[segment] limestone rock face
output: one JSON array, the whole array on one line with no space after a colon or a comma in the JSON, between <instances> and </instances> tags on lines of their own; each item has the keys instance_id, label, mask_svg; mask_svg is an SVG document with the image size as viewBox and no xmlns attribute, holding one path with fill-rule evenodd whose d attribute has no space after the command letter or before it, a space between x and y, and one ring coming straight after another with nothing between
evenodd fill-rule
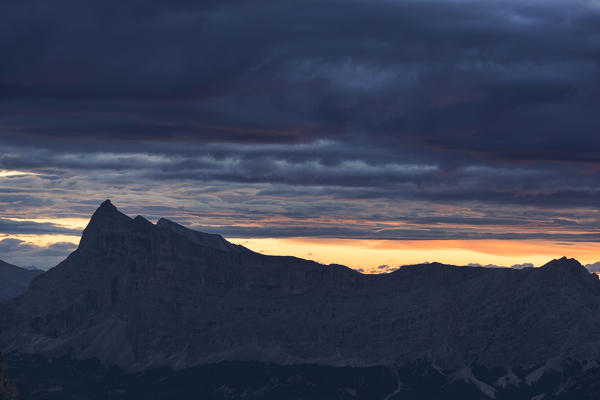
<instances>
[{"instance_id":1,"label":"limestone rock face","mask_svg":"<svg viewBox=\"0 0 600 400\"><path fill-rule=\"evenodd\" d=\"M3 365L3 360L1 352L0 354L0 400L18 400L19 396L18 391L16 387L12 382L8 381L4 378Z\"/></svg>"},{"instance_id":2,"label":"limestone rock face","mask_svg":"<svg viewBox=\"0 0 600 400\"><path fill-rule=\"evenodd\" d=\"M141 217L129 218L107 201L95 212L77 248L65 261L33 281L27 293L6 303L0 317L0 350L49 354L69 354L79 358L95 358L136 371L159 366L182 368L224 360L245 360L336 365L385 365L423 359L445 368L460 368L476 363L490 367L537 365L556 358L590 359L600 355L600 282L575 260L558 259L541 268L520 270L459 267L437 264L408 266L388 275L364 275L340 265L327 266L293 257L265 256L227 242L223 237L195 232L164 219L155 225Z\"/></svg>"},{"instance_id":3,"label":"limestone rock face","mask_svg":"<svg viewBox=\"0 0 600 400\"><path fill-rule=\"evenodd\" d=\"M36 270L28 270L5 262L0 259L0 302L2 302L19 295L26 291L31 281L37 276L42 273L42 271Z\"/></svg>"}]
</instances>

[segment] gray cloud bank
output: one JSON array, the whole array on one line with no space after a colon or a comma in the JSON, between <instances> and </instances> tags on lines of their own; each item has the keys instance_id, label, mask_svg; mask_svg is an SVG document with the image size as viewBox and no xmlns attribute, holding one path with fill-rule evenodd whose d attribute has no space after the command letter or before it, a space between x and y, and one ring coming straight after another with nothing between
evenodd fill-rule
<instances>
[{"instance_id":1,"label":"gray cloud bank","mask_svg":"<svg viewBox=\"0 0 600 400\"><path fill-rule=\"evenodd\" d=\"M51 6L42 1L5 3L2 14L3 38L0 47L5 61L0 72L3 136L6 140L61 141L70 143L150 140L246 143L298 143L320 138L365 140L371 144L401 148L412 145L425 150L451 151L492 161L545 161L598 162L598 96L600 88L597 38L600 28L600 10L596 1L444 1L348 1L170 2L158 1L143 6L137 2L59 0Z\"/></svg>"},{"instance_id":2,"label":"gray cloud bank","mask_svg":"<svg viewBox=\"0 0 600 400\"><path fill-rule=\"evenodd\" d=\"M0 241L0 259L9 263L24 267L34 266L40 269L48 269L55 266L67 256L71 252L75 250L76 246L71 243L57 242L46 247L33 245L17 239L7 238Z\"/></svg>"},{"instance_id":3,"label":"gray cloud bank","mask_svg":"<svg viewBox=\"0 0 600 400\"><path fill-rule=\"evenodd\" d=\"M82 232L81 231L67 228L51 223L28 221L16 221L4 218L0 218L0 234L55 234L78 235Z\"/></svg>"},{"instance_id":4,"label":"gray cloud bank","mask_svg":"<svg viewBox=\"0 0 600 400\"><path fill-rule=\"evenodd\" d=\"M129 213L168 217L188 225L236 237L285 237L302 236L389 239L536 239L562 242L599 241L600 149L600 71L599 62L600 8L596 1L379 1L261 1L257 2L115 1L9 1L1 6L0 127L0 169L24 171L35 175L0 177L0 233L69 233L57 225L10 221L6 218L89 216L100 201L109 196Z\"/></svg>"}]
</instances>

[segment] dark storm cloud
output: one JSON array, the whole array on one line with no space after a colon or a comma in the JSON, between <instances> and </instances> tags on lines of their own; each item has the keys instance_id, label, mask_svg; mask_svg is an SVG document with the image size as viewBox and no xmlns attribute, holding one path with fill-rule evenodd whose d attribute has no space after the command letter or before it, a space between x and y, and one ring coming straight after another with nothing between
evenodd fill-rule
<instances>
[{"instance_id":1,"label":"dark storm cloud","mask_svg":"<svg viewBox=\"0 0 600 400\"><path fill-rule=\"evenodd\" d=\"M58 234L77 235L81 233L80 231L63 227L52 223L28 221L18 221L0 218L0 234Z\"/></svg>"},{"instance_id":2,"label":"dark storm cloud","mask_svg":"<svg viewBox=\"0 0 600 400\"><path fill-rule=\"evenodd\" d=\"M45 2L11 2L3 6L1 50L5 60L0 70L3 135L83 141L112 140L175 140L271 143L303 142L312 138L358 135L374 143L408 143L472 153L494 159L523 159L600 161L591 147L599 144L596 134L599 84L597 35L600 31L600 14L597 3L583 1L523 2L435 1L332 1L306 2L284 1L147 4L142 7L135 2L59 1L50 6Z\"/></svg>"}]
</instances>

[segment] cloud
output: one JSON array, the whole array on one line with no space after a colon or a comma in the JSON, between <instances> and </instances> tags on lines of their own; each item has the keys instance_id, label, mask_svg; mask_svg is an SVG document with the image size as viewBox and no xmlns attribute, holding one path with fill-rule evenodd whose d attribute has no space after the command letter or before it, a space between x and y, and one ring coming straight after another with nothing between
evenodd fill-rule
<instances>
[{"instance_id":1,"label":"cloud","mask_svg":"<svg viewBox=\"0 0 600 400\"><path fill-rule=\"evenodd\" d=\"M53 223L29 221L15 220L0 218L0 234L56 234L79 235L82 231L66 228Z\"/></svg>"},{"instance_id":2,"label":"cloud","mask_svg":"<svg viewBox=\"0 0 600 400\"><path fill-rule=\"evenodd\" d=\"M70 142L159 141L254 143L299 143L318 138L337 138L369 134L368 142L402 147L408 144L472 154L494 160L599 161L593 145L598 143L595 136L598 74L594 41L599 29L600 11L588 1L531 2L436 1L325 1L262 1L251 6L242 2L180 3L176 8L153 4L142 9L126 7L116 1L59 1L55 9L69 10L68 14L51 11L40 1L34 2L35 18L26 5L12 3L1 21L8 34L0 46L8 61L3 66L2 90L5 110L3 135L15 141L57 139Z\"/></svg>"},{"instance_id":3,"label":"cloud","mask_svg":"<svg viewBox=\"0 0 600 400\"><path fill-rule=\"evenodd\" d=\"M357 0L225 2L156 1L142 7L136 2L59 0L50 7L42 1L8 3L0 18L5 33L0 41L4 61L0 70L0 169L32 172L36 175L0 176L0 233L75 233L61 226L8 219L88 217L100 201L110 196L128 213L170 218L235 237L314 237L414 239L535 239L557 241L598 241L599 152L600 86L596 39L600 33L600 9L590 1L457 1L439 0L361 1Z\"/></svg>"},{"instance_id":4,"label":"cloud","mask_svg":"<svg viewBox=\"0 0 600 400\"><path fill-rule=\"evenodd\" d=\"M490 264L484 265L477 263L470 263L466 266L472 267L485 268L505 268L507 267Z\"/></svg>"},{"instance_id":5,"label":"cloud","mask_svg":"<svg viewBox=\"0 0 600 400\"><path fill-rule=\"evenodd\" d=\"M43 269L47 269L56 265L65 258L70 253L75 250L77 246L71 243L60 242L51 244L47 246L38 246L18 239L10 238L0 240L0 258L4 261L8 262L12 264L24 267L34 266Z\"/></svg>"},{"instance_id":6,"label":"cloud","mask_svg":"<svg viewBox=\"0 0 600 400\"><path fill-rule=\"evenodd\" d=\"M392 267L388 265L379 265L379 266L373 269L372 269L370 273L374 273L381 274L390 273L395 271L399 269L401 267ZM361 271L359 272L363 272L365 271Z\"/></svg>"},{"instance_id":7,"label":"cloud","mask_svg":"<svg viewBox=\"0 0 600 400\"><path fill-rule=\"evenodd\" d=\"M535 266L531 263L525 263L521 264L516 264L511 266L510 268L515 269L533 268Z\"/></svg>"},{"instance_id":8,"label":"cloud","mask_svg":"<svg viewBox=\"0 0 600 400\"><path fill-rule=\"evenodd\" d=\"M517 269L530 268L534 268L534 266L532 263L528 263L516 264L509 267L492 264L483 265L478 263L471 263L467 265L472 267L493 268L508 268Z\"/></svg>"}]
</instances>

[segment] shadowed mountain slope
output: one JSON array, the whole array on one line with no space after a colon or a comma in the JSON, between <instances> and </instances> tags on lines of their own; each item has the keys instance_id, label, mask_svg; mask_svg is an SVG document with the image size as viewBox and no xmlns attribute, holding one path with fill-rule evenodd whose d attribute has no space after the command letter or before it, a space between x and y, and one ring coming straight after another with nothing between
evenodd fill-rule
<instances>
[{"instance_id":1,"label":"shadowed mountain slope","mask_svg":"<svg viewBox=\"0 0 600 400\"><path fill-rule=\"evenodd\" d=\"M565 258L553 261L541 268L520 270L462 267L434 264L406 266L388 275L364 275L340 265L327 266L293 257L265 256L232 244L217 235L201 234L162 219L156 226L142 217L128 218L106 200L94 214L81 239L79 247L61 264L35 279L25 294L8 302L0 318L0 346L1 350L59 355L68 354L80 359L95 358L133 370L167 366L178 369L225 360L242 360L333 365L391 365L422 359L446 369L457 369L474 364L496 367L539 365L553 359L592 359L600 354L600 281L575 260Z\"/></svg>"},{"instance_id":2,"label":"shadowed mountain slope","mask_svg":"<svg viewBox=\"0 0 600 400\"><path fill-rule=\"evenodd\" d=\"M42 273L42 271L36 270L29 270L12 265L0 260L0 303L11 298L18 296L26 291L31 281L38 275Z\"/></svg>"}]
</instances>

